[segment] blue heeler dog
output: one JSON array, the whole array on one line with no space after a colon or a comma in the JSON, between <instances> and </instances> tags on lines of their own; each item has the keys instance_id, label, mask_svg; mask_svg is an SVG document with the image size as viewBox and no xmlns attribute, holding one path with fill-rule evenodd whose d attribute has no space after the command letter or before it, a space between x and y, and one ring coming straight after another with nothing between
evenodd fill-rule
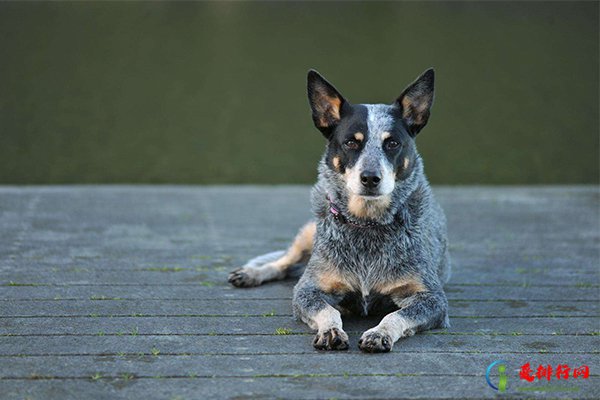
<instances>
[{"instance_id":1,"label":"blue heeler dog","mask_svg":"<svg viewBox=\"0 0 600 400\"><path fill-rule=\"evenodd\" d=\"M352 105L328 82L314 70L308 72L308 95L314 123L328 141L325 153L320 162L318 180L312 190L311 200L315 221L304 225L288 250L268 254L254 259L229 275L229 282L238 287L248 287L287 277L291 265L308 263L294 290L293 303L294 314L318 332L313 343L318 350L346 350L349 345L348 335L342 329L341 313L386 314L378 325L364 332L358 345L364 352L388 352L398 339L425 330L449 326L448 307L443 285L449 279L450 271L445 215L435 200L423 170L423 163L415 145L415 137L427 123L434 96L434 71L429 69L403 91L392 105Z\"/></svg>"}]
</instances>

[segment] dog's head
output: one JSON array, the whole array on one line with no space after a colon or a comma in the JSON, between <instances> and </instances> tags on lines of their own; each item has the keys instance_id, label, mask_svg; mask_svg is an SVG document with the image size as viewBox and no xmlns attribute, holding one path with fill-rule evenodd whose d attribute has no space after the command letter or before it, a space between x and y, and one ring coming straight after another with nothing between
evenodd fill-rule
<instances>
[{"instance_id":1,"label":"dog's head","mask_svg":"<svg viewBox=\"0 0 600 400\"><path fill-rule=\"evenodd\" d=\"M412 171L417 156L414 139L428 121L434 95L434 69L428 69L417 80L407 87L391 105L350 104L333 86L314 70L308 72L308 95L314 124L328 140L327 152L325 159L327 166L344 180L349 195L369 199L377 199L391 194L399 181L406 179Z\"/></svg>"}]
</instances>

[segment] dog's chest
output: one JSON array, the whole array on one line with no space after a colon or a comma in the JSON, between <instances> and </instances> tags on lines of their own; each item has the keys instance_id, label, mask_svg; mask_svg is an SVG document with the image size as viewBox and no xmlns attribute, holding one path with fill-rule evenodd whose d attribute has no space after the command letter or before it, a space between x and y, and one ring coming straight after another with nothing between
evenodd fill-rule
<instances>
[{"instance_id":1,"label":"dog's chest","mask_svg":"<svg viewBox=\"0 0 600 400\"><path fill-rule=\"evenodd\" d=\"M339 289L337 298L340 309L350 313L362 315L371 315L386 314L398 308L397 304L405 298L413 295L418 292L426 290L421 279L418 275L403 273L392 275L361 276L346 273L345 275L340 275L340 282L345 283L337 287Z\"/></svg>"},{"instance_id":2,"label":"dog's chest","mask_svg":"<svg viewBox=\"0 0 600 400\"><path fill-rule=\"evenodd\" d=\"M317 247L320 253L334 265L340 269L356 276L360 281L362 286L369 286L378 281L384 276L402 269L403 265L408 265L414 257L414 248L412 240L404 230L400 229L391 230L367 229L332 225L326 228L319 238Z\"/></svg>"},{"instance_id":3,"label":"dog's chest","mask_svg":"<svg viewBox=\"0 0 600 400\"><path fill-rule=\"evenodd\" d=\"M320 253L332 272L321 275L321 286L327 292L335 292L342 293L339 304L341 310L354 314L362 315L383 313L389 310L394 310L395 306L388 289L397 282L400 286L406 281L405 277L414 272L413 268L415 256L411 243L403 237L401 232L384 232L372 230L351 229L342 231L338 229L332 230L322 237L318 247Z\"/></svg>"}]
</instances>

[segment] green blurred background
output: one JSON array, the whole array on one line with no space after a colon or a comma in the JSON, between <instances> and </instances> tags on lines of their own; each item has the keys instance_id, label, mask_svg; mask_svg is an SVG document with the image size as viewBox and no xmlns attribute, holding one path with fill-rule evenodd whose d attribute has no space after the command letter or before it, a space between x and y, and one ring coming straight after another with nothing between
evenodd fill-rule
<instances>
[{"instance_id":1,"label":"green blurred background","mask_svg":"<svg viewBox=\"0 0 600 400\"><path fill-rule=\"evenodd\" d=\"M417 139L431 182L444 184L599 183L599 45L598 2L518 2L259 3L237 2L205 3L4 3L0 3L0 183L312 183L325 142L311 121L305 93L305 74L313 66L333 82L352 103L391 102L424 68L435 66L437 95L430 123Z\"/></svg>"}]
</instances>

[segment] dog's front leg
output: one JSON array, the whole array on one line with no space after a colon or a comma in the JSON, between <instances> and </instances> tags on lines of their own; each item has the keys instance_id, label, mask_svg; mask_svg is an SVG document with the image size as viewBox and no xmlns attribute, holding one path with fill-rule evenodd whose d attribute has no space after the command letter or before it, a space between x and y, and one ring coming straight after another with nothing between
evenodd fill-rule
<instances>
[{"instance_id":1,"label":"dog's front leg","mask_svg":"<svg viewBox=\"0 0 600 400\"><path fill-rule=\"evenodd\" d=\"M342 321L340 312L331 305L327 300L333 300L332 296L325 293L310 280L303 277L294 289L294 293L293 306L295 315L309 325L310 328L318 330L313 342L314 347L321 350L347 350L349 346L349 340L348 335L342 330Z\"/></svg>"},{"instance_id":2,"label":"dog's front leg","mask_svg":"<svg viewBox=\"0 0 600 400\"><path fill-rule=\"evenodd\" d=\"M418 331L442 327L448 327L449 323L447 315L447 300L443 290L431 292L419 292L405 298L394 298L394 301L400 309L385 316L377 326L364 332L359 341L359 345L360 349L366 352L390 352L394 343L402 337L410 336Z\"/></svg>"}]
</instances>

